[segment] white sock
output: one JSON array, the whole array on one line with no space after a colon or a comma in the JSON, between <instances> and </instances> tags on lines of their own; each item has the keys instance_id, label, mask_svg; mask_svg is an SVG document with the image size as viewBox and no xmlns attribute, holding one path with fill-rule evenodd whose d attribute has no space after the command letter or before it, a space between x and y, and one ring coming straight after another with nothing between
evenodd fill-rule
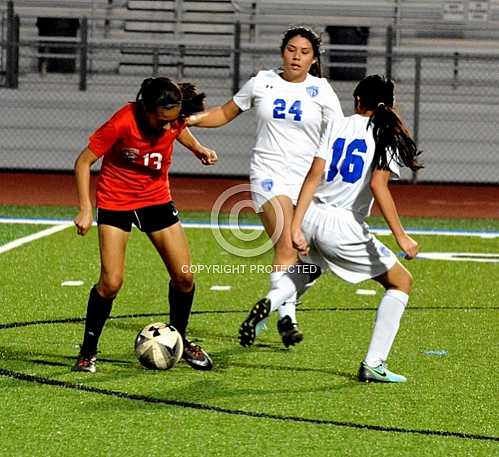
<instances>
[{"instance_id":1,"label":"white sock","mask_svg":"<svg viewBox=\"0 0 499 457\"><path fill-rule=\"evenodd\" d=\"M309 274L311 266L305 269L303 264L299 264L290 275L297 291L292 297L284 302L278 309L279 319L283 319L287 314L295 325L297 323L296 314L296 309L298 301L303 294L311 287L315 284L317 279L320 275L320 271L319 267L315 266L318 269L313 271L314 275Z\"/></svg>"},{"instance_id":2,"label":"white sock","mask_svg":"<svg viewBox=\"0 0 499 457\"><path fill-rule=\"evenodd\" d=\"M271 287L270 291L267 293L266 298L270 300L271 304L271 312L277 310L280 306L282 304L296 294L296 287L294 283L290 277L283 271L269 273L270 277Z\"/></svg>"},{"instance_id":3,"label":"white sock","mask_svg":"<svg viewBox=\"0 0 499 457\"><path fill-rule=\"evenodd\" d=\"M297 323L296 314L296 305L297 293L295 292L292 296L279 306L278 310L279 320L286 316L290 317L292 322L296 324Z\"/></svg>"},{"instance_id":4,"label":"white sock","mask_svg":"<svg viewBox=\"0 0 499 457\"><path fill-rule=\"evenodd\" d=\"M375 367L387 360L391 348L399 328L400 320L403 314L409 298L407 294L401 291L393 289L389 289L385 293L378 307L375 324L365 362L368 366Z\"/></svg>"}]
</instances>

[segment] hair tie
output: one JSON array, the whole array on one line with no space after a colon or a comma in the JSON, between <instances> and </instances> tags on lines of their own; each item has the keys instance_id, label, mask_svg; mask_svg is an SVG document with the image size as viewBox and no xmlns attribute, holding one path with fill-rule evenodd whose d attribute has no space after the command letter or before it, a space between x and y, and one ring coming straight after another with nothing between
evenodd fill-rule
<instances>
[{"instance_id":1,"label":"hair tie","mask_svg":"<svg viewBox=\"0 0 499 457\"><path fill-rule=\"evenodd\" d=\"M377 106L378 107L385 106L385 103L383 102L379 102Z\"/></svg>"}]
</instances>

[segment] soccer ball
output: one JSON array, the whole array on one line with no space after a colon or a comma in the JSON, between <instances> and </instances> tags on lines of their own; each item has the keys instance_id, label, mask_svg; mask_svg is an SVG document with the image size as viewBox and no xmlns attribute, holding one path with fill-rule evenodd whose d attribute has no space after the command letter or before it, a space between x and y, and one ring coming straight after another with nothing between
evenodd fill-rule
<instances>
[{"instance_id":1,"label":"soccer ball","mask_svg":"<svg viewBox=\"0 0 499 457\"><path fill-rule=\"evenodd\" d=\"M164 323L151 323L143 328L136 337L135 342L135 352L139 361L145 368L154 369L167 370L173 368L180 359L183 352L183 342L180 333L173 327Z\"/></svg>"}]
</instances>

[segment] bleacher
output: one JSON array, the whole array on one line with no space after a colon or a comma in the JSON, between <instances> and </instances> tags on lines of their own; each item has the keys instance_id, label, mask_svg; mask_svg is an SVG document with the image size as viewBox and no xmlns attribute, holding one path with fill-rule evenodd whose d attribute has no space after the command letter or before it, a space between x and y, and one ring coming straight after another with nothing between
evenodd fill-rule
<instances>
[{"instance_id":1,"label":"bleacher","mask_svg":"<svg viewBox=\"0 0 499 457\"><path fill-rule=\"evenodd\" d=\"M129 49L122 51L122 58L120 62L120 73L132 67L150 67L156 58L156 69L175 68L178 78L182 78L188 69L221 70L229 71L231 67L231 52L226 49L233 43L234 27L234 9L230 0L173 0L165 1L143 0L127 0L127 18L124 25L124 31L131 41L139 39L164 40L164 44L154 56L152 50L142 49ZM217 44L222 49L216 49Z\"/></svg>"},{"instance_id":2,"label":"bleacher","mask_svg":"<svg viewBox=\"0 0 499 457\"><path fill-rule=\"evenodd\" d=\"M97 70L131 73L171 70L170 74L182 78L186 72L192 74L200 70L208 74L229 76L233 57L231 50L234 38L234 23L239 20L242 25L241 41L243 46L266 47L277 49L282 33L289 24L308 24L321 33L329 26L365 27L369 29L368 47L383 48L386 38L386 29L389 24L395 28L395 46L436 48L467 47L474 49L494 49L499 38L499 0L480 2L433 0L189 0L65 0L61 2L46 0L14 0L15 11L21 18L21 41L38 40L37 19L41 17L62 18L89 18L88 38L91 43L113 44L114 50L107 55L103 53L102 64L92 67ZM29 55L21 54L21 67L35 67L36 51ZM244 56L241 65L246 68L251 65L250 74L258 65L252 57ZM7 0L0 0L0 10L5 13ZM486 13L475 12L481 3L485 5ZM329 43L328 33L322 33L325 46Z\"/></svg>"},{"instance_id":3,"label":"bleacher","mask_svg":"<svg viewBox=\"0 0 499 457\"><path fill-rule=\"evenodd\" d=\"M459 31L465 39L486 38L486 34L493 33L496 37L499 29L499 0L491 0L482 2L433 0L243 0L66 0L59 2L48 0L14 0L16 14L23 18L21 35L28 39L38 35L35 25L36 17L80 18L86 16L92 19L92 29L96 38L121 39L156 39L160 37L202 43L227 43L233 35L233 22L239 19L250 33L243 35L243 40L264 44L268 37L280 32L287 24L302 23L319 26L335 25L359 27L363 26L382 31L389 25L399 26L401 34L445 36L445 30ZM0 9L5 11L8 0L0 0ZM486 11L486 19L483 13L476 12L481 5Z\"/></svg>"},{"instance_id":4,"label":"bleacher","mask_svg":"<svg viewBox=\"0 0 499 457\"><path fill-rule=\"evenodd\" d=\"M233 34L234 11L230 0L173 0L165 1L143 0L128 0L127 7L129 17L125 22L125 32L139 33L142 38L154 37L156 33L166 34L169 38L179 39L188 38L200 42L207 38L211 41L225 40Z\"/></svg>"},{"instance_id":5,"label":"bleacher","mask_svg":"<svg viewBox=\"0 0 499 457\"><path fill-rule=\"evenodd\" d=\"M125 10L123 6L127 0L64 0L64 2L56 2L48 0L14 0L14 6L15 12L21 19L21 27L20 34L22 39L36 39L38 36L38 31L36 25L37 18L41 17L58 18L69 18L80 19L84 17L90 18L92 37L98 39L113 37L112 32L123 28L122 24L118 23L112 23L116 15L122 15ZM8 0L0 0L0 8L3 12L7 9Z\"/></svg>"},{"instance_id":6,"label":"bleacher","mask_svg":"<svg viewBox=\"0 0 499 457\"><path fill-rule=\"evenodd\" d=\"M89 16L93 13L105 15L113 5L113 1L103 0L66 0L62 3L48 0L16 0L13 2L16 13L22 16L66 17L76 17ZM8 4L8 0L0 0L0 6L4 7Z\"/></svg>"},{"instance_id":7,"label":"bleacher","mask_svg":"<svg viewBox=\"0 0 499 457\"><path fill-rule=\"evenodd\" d=\"M65 42L80 42L82 18L88 18L87 38L91 42L98 43L121 38L120 34L123 29L123 15L125 11L126 0L65 0L61 2L46 0L14 0L14 13L20 18L20 29L19 37L22 45L19 52L19 68L21 74L31 74L38 71L43 75L47 69L47 59L59 60L63 67L62 59L75 60L69 55L75 55L75 45L65 45ZM88 53L92 70L108 72L116 71L118 57L107 55L98 62L99 58L95 49L90 49ZM6 19L8 0L0 0L0 13L2 17L2 35L5 40L7 23ZM2 55L2 66L6 56ZM70 66L75 67L76 62Z\"/></svg>"},{"instance_id":8,"label":"bleacher","mask_svg":"<svg viewBox=\"0 0 499 457\"><path fill-rule=\"evenodd\" d=\"M245 30L245 37L255 42L275 42L275 37L286 25L303 23L313 26L320 31L329 26L369 27L371 31L370 36L376 46L384 40L387 26L392 25L396 30L398 39L407 39L406 43L412 46L417 46L420 40L424 46L428 37L437 39L449 37L462 38L464 47L467 40L479 40L488 41L499 38L499 0L490 0L486 2L472 2L467 0L450 2L442 0L325 0L275 0L233 0L239 21L250 24ZM487 13L481 13L479 8L486 8Z\"/></svg>"},{"instance_id":9,"label":"bleacher","mask_svg":"<svg viewBox=\"0 0 499 457\"><path fill-rule=\"evenodd\" d=\"M455 24L461 20L464 29L470 29L474 28L468 19L486 24L490 28L498 25L499 15L499 0L493 0L478 2L474 2L466 0L457 0L452 2L443 0L317 0L248 0L233 0L233 5L239 16L245 20L251 20L257 24L264 23L285 24L291 22L301 22L336 25L368 26L390 25L398 21L410 25L431 26L437 30L447 22ZM484 20L477 12L484 8L488 11L488 20Z\"/></svg>"}]
</instances>

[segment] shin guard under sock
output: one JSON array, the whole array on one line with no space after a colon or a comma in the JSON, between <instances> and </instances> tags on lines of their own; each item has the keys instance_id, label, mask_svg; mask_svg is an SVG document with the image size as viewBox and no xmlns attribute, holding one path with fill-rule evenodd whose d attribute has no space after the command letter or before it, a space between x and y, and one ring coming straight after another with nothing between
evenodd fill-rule
<instances>
[{"instance_id":1,"label":"shin guard under sock","mask_svg":"<svg viewBox=\"0 0 499 457\"><path fill-rule=\"evenodd\" d=\"M110 314L114 298L109 299L101 296L94 285L90 292L88 302L83 343L81 347L81 352L88 354L95 354L97 351L98 342L104 326Z\"/></svg>"},{"instance_id":2,"label":"shin guard under sock","mask_svg":"<svg viewBox=\"0 0 499 457\"><path fill-rule=\"evenodd\" d=\"M177 291L170 281L169 288L169 294L170 318L170 324L177 329L184 339L186 338L186 332L191 312L195 289L194 285L191 291L186 293Z\"/></svg>"}]
</instances>

